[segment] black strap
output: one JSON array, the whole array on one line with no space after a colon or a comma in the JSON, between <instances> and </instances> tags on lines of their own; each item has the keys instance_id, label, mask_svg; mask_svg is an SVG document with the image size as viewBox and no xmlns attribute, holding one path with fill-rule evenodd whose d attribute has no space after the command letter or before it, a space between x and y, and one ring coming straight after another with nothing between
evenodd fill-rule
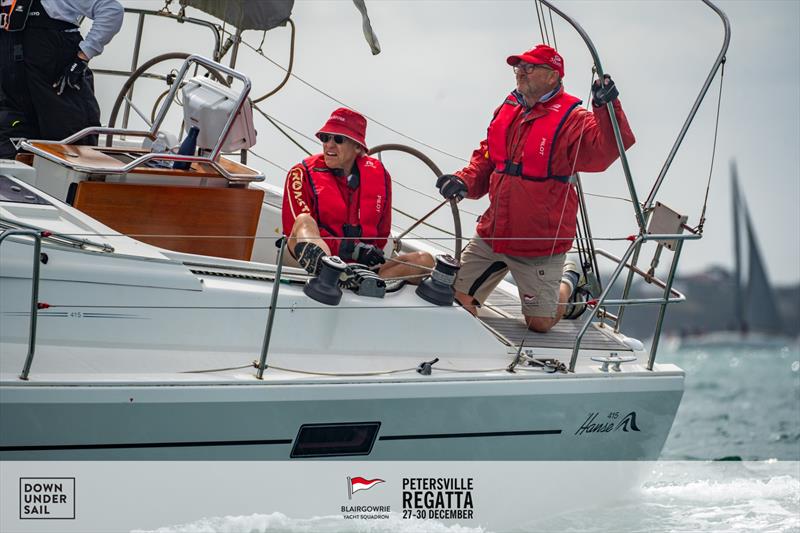
<instances>
[{"instance_id":1,"label":"black strap","mask_svg":"<svg viewBox=\"0 0 800 533\"><path fill-rule=\"evenodd\" d=\"M547 176L543 177L531 176L522 174L522 163L519 163L508 160L504 163L503 169L501 172L506 175L519 177L528 181L541 182L549 180L555 180L565 184L569 182L571 176Z\"/></svg>"},{"instance_id":2,"label":"black strap","mask_svg":"<svg viewBox=\"0 0 800 533\"><path fill-rule=\"evenodd\" d=\"M579 100L572 105L567 111L562 118L556 129L555 133L553 137L553 146L555 146L557 140L562 128L564 125L568 116L570 115L575 108L582 104L582 101ZM554 151L552 148L550 151L547 169L549 175L552 173L552 160Z\"/></svg>"},{"instance_id":3,"label":"black strap","mask_svg":"<svg viewBox=\"0 0 800 533\"><path fill-rule=\"evenodd\" d=\"M537 177L521 175L520 178L527 181L542 182L549 180L554 180L559 182L565 184L569 183L571 176L559 176Z\"/></svg>"}]
</instances>

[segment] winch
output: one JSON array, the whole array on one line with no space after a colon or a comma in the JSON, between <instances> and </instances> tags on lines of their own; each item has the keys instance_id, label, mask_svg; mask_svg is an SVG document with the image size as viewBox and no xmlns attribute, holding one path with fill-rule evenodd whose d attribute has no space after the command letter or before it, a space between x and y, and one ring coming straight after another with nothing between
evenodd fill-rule
<instances>
[{"instance_id":1,"label":"winch","mask_svg":"<svg viewBox=\"0 0 800 533\"><path fill-rule=\"evenodd\" d=\"M454 290L453 285L456 279L457 272L460 268L460 262L449 255L437 255L435 258L435 266L430 277L422 282L416 290L416 294L423 299L438 306L449 306L453 304L454 298Z\"/></svg>"}]
</instances>

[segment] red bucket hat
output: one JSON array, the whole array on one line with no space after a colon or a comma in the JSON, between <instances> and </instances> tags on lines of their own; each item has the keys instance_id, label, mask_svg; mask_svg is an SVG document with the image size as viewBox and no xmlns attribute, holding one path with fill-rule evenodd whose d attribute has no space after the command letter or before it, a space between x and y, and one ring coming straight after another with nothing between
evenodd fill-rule
<instances>
[{"instance_id":1,"label":"red bucket hat","mask_svg":"<svg viewBox=\"0 0 800 533\"><path fill-rule=\"evenodd\" d=\"M364 116L356 112L346 108L339 108L334 110L330 117L323 127L317 133L317 138L321 133L326 133L334 135L342 135L352 140L367 150L365 139L366 128L367 124Z\"/></svg>"},{"instance_id":2,"label":"red bucket hat","mask_svg":"<svg viewBox=\"0 0 800 533\"><path fill-rule=\"evenodd\" d=\"M549 46L541 44L534 48L521 54L509 56L506 61L509 65L514 66L523 61L531 64L546 65L559 73L560 77L564 77L564 62L562 57L556 50Z\"/></svg>"}]
</instances>

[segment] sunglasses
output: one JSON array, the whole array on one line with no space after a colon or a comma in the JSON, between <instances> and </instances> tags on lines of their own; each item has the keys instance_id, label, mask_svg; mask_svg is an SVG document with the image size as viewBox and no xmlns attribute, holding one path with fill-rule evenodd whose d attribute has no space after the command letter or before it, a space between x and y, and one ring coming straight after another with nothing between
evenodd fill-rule
<instances>
[{"instance_id":1,"label":"sunglasses","mask_svg":"<svg viewBox=\"0 0 800 533\"><path fill-rule=\"evenodd\" d=\"M545 65L537 64L532 64L521 62L512 67L515 73L522 72L525 74L529 74L539 68L549 70L553 70Z\"/></svg>"},{"instance_id":2,"label":"sunglasses","mask_svg":"<svg viewBox=\"0 0 800 533\"><path fill-rule=\"evenodd\" d=\"M346 138L342 135L333 135L325 133L321 133L317 135L319 139L323 144L327 143L331 138L338 146L344 143Z\"/></svg>"}]
</instances>

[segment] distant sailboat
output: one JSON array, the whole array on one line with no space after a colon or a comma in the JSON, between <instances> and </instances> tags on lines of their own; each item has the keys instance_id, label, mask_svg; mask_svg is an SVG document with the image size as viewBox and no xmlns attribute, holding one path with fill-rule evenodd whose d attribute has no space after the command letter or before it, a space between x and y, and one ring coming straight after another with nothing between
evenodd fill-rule
<instances>
[{"instance_id":1,"label":"distant sailboat","mask_svg":"<svg viewBox=\"0 0 800 533\"><path fill-rule=\"evenodd\" d=\"M798 340L787 337L783 330L783 326L775 295L768 278L750 214L740 188L736 164L731 162L732 211L734 246L734 271L729 286L733 293L733 316L726 329L711 331L697 335L683 335L675 347L681 349L704 348L763 349L773 349L794 344Z\"/></svg>"},{"instance_id":2,"label":"distant sailboat","mask_svg":"<svg viewBox=\"0 0 800 533\"><path fill-rule=\"evenodd\" d=\"M731 169L735 270L734 274L735 302L737 328L744 336L753 333L780 333L783 328L775 297L766 272L749 211L744 198L740 191L736 164L732 160ZM742 269L742 251L741 246L744 241L746 247L744 251L747 256L747 273L746 282ZM740 227L743 219L746 231L746 240L742 241Z\"/></svg>"}]
</instances>

